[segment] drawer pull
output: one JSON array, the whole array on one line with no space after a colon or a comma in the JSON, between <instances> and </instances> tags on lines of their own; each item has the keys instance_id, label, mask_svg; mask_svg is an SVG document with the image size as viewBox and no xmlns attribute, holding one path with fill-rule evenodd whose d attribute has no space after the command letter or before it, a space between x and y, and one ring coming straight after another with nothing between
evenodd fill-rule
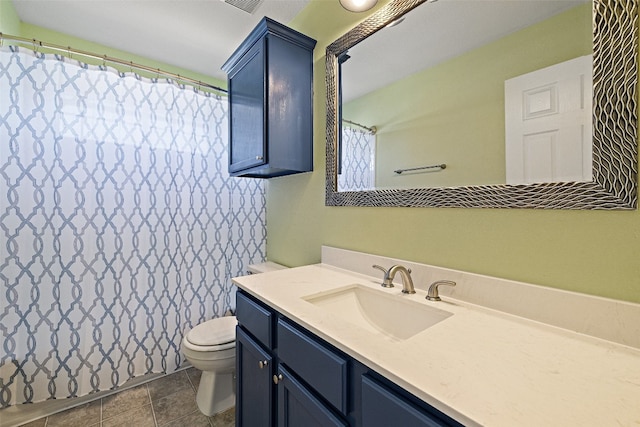
<instances>
[{"instance_id":1,"label":"drawer pull","mask_svg":"<svg viewBox=\"0 0 640 427\"><path fill-rule=\"evenodd\" d=\"M278 374L273 376L273 383L277 385L281 380L282 382L283 378L282 374Z\"/></svg>"},{"instance_id":2,"label":"drawer pull","mask_svg":"<svg viewBox=\"0 0 640 427\"><path fill-rule=\"evenodd\" d=\"M259 361L259 368L262 369L266 367L267 365L268 367L268 360L263 360L265 361Z\"/></svg>"}]
</instances>

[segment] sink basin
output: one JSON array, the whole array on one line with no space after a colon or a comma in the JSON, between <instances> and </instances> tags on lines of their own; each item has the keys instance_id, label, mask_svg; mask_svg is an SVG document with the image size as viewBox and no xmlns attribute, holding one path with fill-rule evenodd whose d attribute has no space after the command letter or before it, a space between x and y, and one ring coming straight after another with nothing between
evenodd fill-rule
<instances>
[{"instance_id":1,"label":"sink basin","mask_svg":"<svg viewBox=\"0 0 640 427\"><path fill-rule=\"evenodd\" d=\"M390 294L361 285L355 284L345 288L311 295L302 298L306 301L323 309L333 315L380 336L390 341L403 341L434 325L451 316L451 313L410 300L410 296Z\"/></svg>"}]
</instances>

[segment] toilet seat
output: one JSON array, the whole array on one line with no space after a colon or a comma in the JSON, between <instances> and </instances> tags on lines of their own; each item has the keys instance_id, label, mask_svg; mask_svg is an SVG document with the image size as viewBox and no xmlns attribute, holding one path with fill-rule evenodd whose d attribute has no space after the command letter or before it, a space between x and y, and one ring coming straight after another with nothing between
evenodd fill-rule
<instances>
[{"instance_id":1,"label":"toilet seat","mask_svg":"<svg viewBox=\"0 0 640 427\"><path fill-rule=\"evenodd\" d=\"M227 316L209 320L198 325L188 332L184 340L184 345L194 351L208 352L225 350L235 347L235 328L237 324L237 320L235 316Z\"/></svg>"}]
</instances>

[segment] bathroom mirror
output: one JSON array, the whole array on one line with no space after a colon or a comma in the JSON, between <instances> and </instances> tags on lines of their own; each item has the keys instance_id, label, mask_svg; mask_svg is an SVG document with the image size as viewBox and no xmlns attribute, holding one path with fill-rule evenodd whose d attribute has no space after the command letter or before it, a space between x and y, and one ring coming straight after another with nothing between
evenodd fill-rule
<instances>
[{"instance_id":1,"label":"bathroom mirror","mask_svg":"<svg viewBox=\"0 0 640 427\"><path fill-rule=\"evenodd\" d=\"M418 0L414 1L393 1L349 32L328 46L326 59L327 83L327 157L326 202L327 206L403 206L426 207L490 207L586 209L635 209L637 202L637 123L636 112L637 54L636 1L593 1L593 83L588 88L592 93L592 137L587 147L592 153L592 169L584 179L576 178L562 182L550 182L530 184L508 184L498 179L458 184L436 179L449 172L453 173L463 163L460 158L433 158L433 164L449 163L446 169L435 171L406 172L402 179L410 182L411 174L423 174L427 176L427 185L400 189L385 185L385 189L373 189L365 191L338 191L338 171L342 165L337 156L340 149L341 112L343 108L351 115L354 111L349 103L341 104L340 98L344 93L351 101L350 88L340 89L340 68L358 54L358 44L369 37L374 38L389 30L400 32L404 23L387 29L388 24L397 20L417 7L423 15L445 3L464 4L464 1L441 0L436 3ZM474 155L481 163L504 162L504 155L482 148ZM410 155L406 158L416 162L405 166L421 166L420 161L428 165L430 160ZM448 146L460 144L456 149L464 154L469 151L460 140L447 141ZM381 50L376 57L370 59L372 68L387 55ZM464 118L449 124L453 131L469 120ZM496 62L489 56L476 54L475 61ZM390 142L393 150L402 146L402 140ZM511 2L491 1L498 8ZM386 170L390 175L397 166L393 165ZM485 137L486 129L476 129ZM409 86L403 93L411 92L413 87ZM434 187L429 187L430 180L436 183ZM484 141L481 147L488 147L488 142ZM378 103L366 101L372 106ZM385 151L380 148L378 155Z\"/></svg>"}]
</instances>

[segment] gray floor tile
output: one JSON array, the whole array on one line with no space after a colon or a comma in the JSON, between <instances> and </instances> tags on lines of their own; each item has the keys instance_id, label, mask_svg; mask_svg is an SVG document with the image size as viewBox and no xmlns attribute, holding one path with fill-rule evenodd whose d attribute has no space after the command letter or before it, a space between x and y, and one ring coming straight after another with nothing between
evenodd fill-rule
<instances>
[{"instance_id":1,"label":"gray floor tile","mask_svg":"<svg viewBox=\"0 0 640 427\"><path fill-rule=\"evenodd\" d=\"M134 388L128 389L102 399L102 419L104 420L118 415L124 412L151 404L146 384L144 384Z\"/></svg>"},{"instance_id":2,"label":"gray floor tile","mask_svg":"<svg viewBox=\"0 0 640 427\"><path fill-rule=\"evenodd\" d=\"M47 427L86 427L98 424L100 423L101 404L100 400L97 400L66 411L55 414L48 417Z\"/></svg>"},{"instance_id":3,"label":"gray floor tile","mask_svg":"<svg viewBox=\"0 0 640 427\"><path fill-rule=\"evenodd\" d=\"M167 424L159 424L160 427L210 427L209 418L198 410L187 415L172 421Z\"/></svg>"},{"instance_id":4,"label":"gray floor tile","mask_svg":"<svg viewBox=\"0 0 640 427\"><path fill-rule=\"evenodd\" d=\"M152 402L174 393L184 388L192 389L190 382L185 371L179 371L148 383L149 392Z\"/></svg>"},{"instance_id":5,"label":"gray floor tile","mask_svg":"<svg viewBox=\"0 0 640 427\"><path fill-rule=\"evenodd\" d=\"M200 383L200 379L203 372L195 368L190 368L186 370L187 375L196 392L197 392Z\"/></svg>"},{"instance_id":6,"label":"gray floor tile","mask_svg":"<svg viewBox=\"0 0 640 427\"><path fill-rule=\"evenodd\" d=\"M235 407L227 410L223 412L216 414L210 418L211 423L213 427L235 427Z\"/></svg>"},{"instance_id":7,"label":"gray floor tile","mask_svg":"<svg viewBox=\"0 0 640 427\"><path fill-rule=\"evenodd\" d=\"M156 417L156 421L159 426L182 417L198 410L195 399L195 394L190 385L188 388L184 388L168 396L156 400L152 400L153 409Z\"/></svg>"},{"instance_id":8,"label":"gray floor tile","mask_svg":"<svg viewBox=\"0 0 640 427\"><path fill-rule=\"evenodd\" d=\"M153 427L157 425L164 427L194 427L201 426L206 427L212 424L217 427L230 427L235 425L235 410L232 409L208 418L200 413L195 400L196 392L200 380L201 372L193 367L139 386L57 414L28 423L20 427L99 427L102 417L102 427L130 426L135 427Z\"/></svg>"},{"instance_id":9,"label":"gray floor tile","mask_svg":"<svg viewBox=\"0 0 640 427\"><path fill-rule=\"evenodd\" d=\"M147 405L123 412L116 416L107 419L103 419L102 423L102 427L155 427L155 423L151 404L147 404Z\"/></svg>"},{"instance_id":10,"label":"gray floor tile","mask_svg":"<svg viewBox=\"0 0 640 427\"><path fill-rule=\"evenodd\" d=\"M22 425L19 427L45 427L46 419L46 417Z\"/></svg>"}]
</instances>

